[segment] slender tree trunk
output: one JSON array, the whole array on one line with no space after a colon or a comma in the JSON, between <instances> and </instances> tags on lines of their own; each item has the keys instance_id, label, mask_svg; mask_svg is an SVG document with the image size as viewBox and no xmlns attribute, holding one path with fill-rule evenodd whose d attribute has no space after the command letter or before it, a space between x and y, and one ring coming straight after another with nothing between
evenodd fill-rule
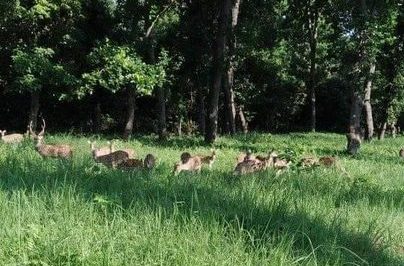
<instances>
[{"instance_id":1,"label":"slender tree trunk","mask_svg":"<svg viewBox=\"0 0 404 266\"><path fill-rule=\"evenodd\" d=\"M239 106L238 115L240 120L240 124L242 131L244 134L248 133L248 123L245 117L243 109L243 106Z\"/></svg>"},{"instance_id":2,"label":"slender tree trunk","mask_svg":"<svg viewBox=\"0 0 404 266\"><path fill-rule=\"evenodd\" d=\"M40 92L38 91L32 91L31 94L31 100L29 118L29 124L32 123L32 128L35 130L37 126L37 122L38 114L40 106Z\"/></svg>"},{"instance_id":3,"label":"slender tree trunk","mask_svg":"<svg viewBox=\"0 0 404 266\"><path fill-rule=\"evenodd\" d=\"M359 151L362 139L362 133L360 125L363 102L361 97L358 92L353 92L352 94L352 98L350 114L349 128L349 132L347 135L347 149L348 153L352 154L353 155L357 154Z\"/></svg>"},{"instance_id":4,"label":"slender tree trunk","mask_svg":"<svg viewBox=\"0 0 404 266\"><path fill-rule=\"evenodd\" d=\"M378 139L380 140L384 140L387 127L387 122L383 122L379 130L379 132Z\"/></svg>"},{"instance_id":5,"label":"slender tree trunk","mask_svg":"<svg viewBox=\"0 0 404 266\"><path fill-rule=\"evenodd\" d=\"M212 87L210 91L209 98L209 104L208 121L207 128L205 136L205 142L212 143L217 139L218 119L218 114L219 96L222 83L222 79L224 68L224 55L226 44L228 19L231 6L231 0L223 0L221 5L220 10L218 29L216 36L216 41L213 53L213 78Z\"/></svg>"},{"instance_id":6,"label":"slender tree trunk","mask_svg":"<svg viewBox=\"0 0 404 266\"><path fill-rule=\"evenodd\" d=\"M158 128L158 134L160 139L164 139L167 137L166 116L166 105L164 88L160 86L156 88L156 94L158 102L158 115L159 119ZM153 31L149 33L147 43L148 41L148 53L149 63L152 64L156 64L155 47L155 36Z\"/></svg>"},{"instance_id":7,"label":"slender tree trunk","mask_svg":"<svg viewBox=\"0 0 404 266\"><path fill-rule=\"evenodd\" d=\"M318 39L318 27L319 13L316 7L310 5L308 14L309 20L308 18L309 37L310 53L309 58L310 56L309 77L308 88L310 96L311 113L310 117L310 130L315 133L316 129L316 89L315 91L316 85L316 59Z\"/></svg>"},{"instance_id":8,"label":"slender tree trunk","mask_svg":"<svg viewBox=\"0 0 404 266\"><path fill-rule=\"evenodd\" d=\"M365 139L369 141L373 138L374 132L374 126L372 110L371 101L372 80L372 77L375 72L375 65L374 63L370 66L369 75L365 84L364 103L365 112L366 116L366 132Z\"/></svg>"},{"instance_id":9,"label":"slender tree trunk","mask_svg":"<svg viewBox=\"0 0 404 266\"><path fill-rule=\"evenodd\" d=\"M94 128L93 128L96 133L100 133L101 131L102 125L102 116L101 103L97 101L97 102L94 109Z\"/></svg>"},{"instance_id":10,"label":"slender tree trunk","mask_svg":"<svg viewBox=\"0 0 404 266\"><path fill-rule=\"evenodd\" d=\"M309 89L310 93L311 113L311 121L310 128L312 132L316 132L316 92L315 87L316 57L316 48L317 44L316 43L312 45L312 46L310 54L311 54L310 65L310 74Z\"/></svg>"},{"instance_id":11,"label":"slender tree trunk","mask_svg":"<svg viewBox=\"0 0 404 266\"><path fill-rule=\"evenodd\" d=\"M127 102L127 120L124 133L124 139L129 139L129 138L133 132L134 123L135 113L135 91L132 89L128 89L127 91L128 95Z\"/></svg>"},{"instance_id":12,"label":"slender tree trunk","mask_svg":"<svg viewBox=\"0 0 404 266\"><path fill-rule=\"evenodd\" d=\"M198 115L197 113L198 119L198 126L200 134L203 135L205 134L206 124L206 119L205 112L206 114L205 105L205 101L202 89L199 85L197 89L198 90L197 95L197 101L198 101L197 105Z\"/></svg>"},{"instance_id":13,"label":"slender tree trunk","mask_svg":"<svg viewBox=\"0 0 404 266\"><path fill-rule=\"evenodd\" d=\"M237 42L236 41L235 30L238 23L238 17L240 8L241 0L233 0L231 11L231 23L229 29L228 59L227 68L223 84L225 97L226 107L226 123L230 134L234 134L236 131L236 126L235 119L236 115L235 96L233 87L234 83L235 61L235 54Z\"/></svg>"}]
</instances>

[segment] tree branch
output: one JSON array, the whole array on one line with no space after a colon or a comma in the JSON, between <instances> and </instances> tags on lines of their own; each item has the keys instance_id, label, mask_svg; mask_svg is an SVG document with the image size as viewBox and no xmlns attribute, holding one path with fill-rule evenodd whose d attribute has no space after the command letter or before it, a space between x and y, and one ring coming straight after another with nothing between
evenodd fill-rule
<instances>
[{"instance_id":1,"label":"tree branch","mask_svg":"<svg viewBox=\"0 0 404 266\"><path fill-rule=\"evenodd\" d=\"M170 3L159 12L156 17L148 28L146 32L145 37L146 39L150 37L151 34L154 29L155 26L160 18L169 10L173 7L176 2L175 0L171 0Z\"/></svg>"}]
</instances>

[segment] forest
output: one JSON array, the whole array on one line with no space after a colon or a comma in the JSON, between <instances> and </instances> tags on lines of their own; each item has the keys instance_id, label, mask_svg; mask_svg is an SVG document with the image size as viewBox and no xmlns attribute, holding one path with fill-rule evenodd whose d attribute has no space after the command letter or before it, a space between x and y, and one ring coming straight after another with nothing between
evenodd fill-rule
<instances>
[{"instance_id":1,"label":"forest","mask_svg":"<svg viewBox=\"0 0 404 266\"><path fill-rule=\"evenodd\" d=\"M1 3L0 36L1 44L0 51L0 126L24 131L31 120L35 128L38 115L48 118L51 130L62 131L124 134L125 138L133 133L158 134L162 139L171 134L200 134L209 142L213 142L218 134L231 134L253 130L263 132L319 131L362 134L365 139L379 138L403 125L404 57L404 9L402 0L374 1L322 1L318 0L300 1L263 1L212 1L44 0L10 0Z\"/></svg>"},{"instance_id":2,"label":"forest","mask_svg":"<svg viewBox=\"0 0 404 266\"><path fill-rule=\"evenodd\" d=\"M404 0L45 0L0 0L0 265L351 265L404 266L404 31Z\"/></svg>"}]
</instances>

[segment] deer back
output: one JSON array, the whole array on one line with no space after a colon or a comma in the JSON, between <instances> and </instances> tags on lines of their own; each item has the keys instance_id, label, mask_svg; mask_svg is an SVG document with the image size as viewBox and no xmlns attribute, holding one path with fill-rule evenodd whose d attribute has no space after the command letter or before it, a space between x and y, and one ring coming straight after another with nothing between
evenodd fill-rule
<instances>
[{"instance_id":1,"label":"deer back","mask_svg":"<svg viewBox=\"0 0 404 266\"><path fill-rule=\"evenodd\" d=\"M16 134L3 135L3 133L1 139L4 143L8 143L10 144L15 143L19 143L23 141L24 140L24 136L23 134L19 134L15 133Z\"/></svg>"}]
</instances>

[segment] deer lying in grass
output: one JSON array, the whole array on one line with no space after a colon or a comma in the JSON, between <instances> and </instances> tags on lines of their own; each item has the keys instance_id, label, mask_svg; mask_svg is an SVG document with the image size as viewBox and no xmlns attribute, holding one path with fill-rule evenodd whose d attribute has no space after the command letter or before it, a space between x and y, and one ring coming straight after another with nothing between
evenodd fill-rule
<instances>
[{"instance_id":1,"label":"deer lying in grass","mask_svg":"<svg viewBox=\"0 0 404 266\"><path fill-rule=\"evenodd\" d=\"M399 156L402 158L404 158L404 148L399 151Z\"/></svg>"},{"instance_id":2,"label":"deer lying in grass","mask_svg":"<svg viewBox=\"0 0 404 266\"><path fill-rule=\"evenodd\" d=\"M327 167L335 166L337 163L337 158L332 156L324 156L319 158L319 164Z\"/></svg>"},{"instance_id":3,"label":"deer lying in grass","mask_svg":"<svg viewBox=\"0 0 404 266\"><path fill-rule=\"evenodd\" d=\"M1 138L1 140L5 143L10 144L14 144L21 143L24 139L24 135L22 134L18 134L18 133L6 135L7 131L5 130L0 130Z\"/></svg>"},{"instance_id":4,"label":"deer lying in grass","mask_svg":"<svg viewBox=\"0 0 404 266\"><path fill-rule=\"evenodd\" d=\"M247 151L243 161L238 163L234 171L234 175L241 175L255 172L264 170L271 167L280 171L288 168L291 162L289 162L285 159L279 158L277 154L272 151L266 156L262 156L258 155L256 156L252 155L251 151ZM239 155L238 160L242 159Z\"/></svg>"},{"instance_id":5,"label":"deer lying in grass","mask_svg":"<svg viewBox=\"0 0 404 266\"><path fill-rule=\"evenodd\" d=\"M95 146L96 142L94 141L88 141L88 142L90 145L91 152L94 159L97 157L109 154L113 152L114 151L112 146L111 142L107 141L108 146L103 147L99 148L96 148Z\"/></svg>"},{"instance_id":6,"label":"deer lying in grass","mask_svg":"<svg viewBox=\"0 0 404 266\"><path fill-rule=\"evenodd\" d=\"M239 154L236 160L237 161L236 165L246 160L254 160L256 159L254 155L253 156L251 150L247 150L246 152L241 152L243 153Z\"/></svg>"},{"instance_id":7,"label":"deer lying in grass","mask_svg":"<svg viewBox=\"0 0 404 266\"><path fill-rule=\"evenodd\" d=\"M318 159L312 156L307 156L309 157L304 157L300 160L299 165L304 168L312 167L317 166L321 165L320 164Z\"/></svg>"},{"instance_id":8,"label":"deer lying in grass","mask_svg":"<svg viewBox=\"0 0 404 266\"><path fill-rule=\"evenodd\" d=\"M233 173L235 174L233 175L242 175L250 173L252 173L264 170L274 165L274 157L276 154L272 152L267 156L253 156L251 152L252 151L247 151L247 152L244 157L243 161L239 162L240 159L241 161L241 156L238 157L238 162Z\"/></svg>"},{"instance_id":9,"label":"deer lying in grass","mask_svg":"<svg viewBox=\"0 0 404 266\"><path fill-rule=\"evenodd\" d=\"M119 169L127 170L142 169L151 169L155 167L156 161L155 156L151 154L147 154L144 160L129 158L128 160L121 163L118 166Z\"/></svg>"},{"instance_id":10,"label":"deer lying in grass","mask_svg":"<svg viewBox=\"0 0 404 266\"><path fill-rule=\"evenodd\" d=\"M203 164L207 164L209 167L211 169L214 162L215 162L216 158L216 151L213 149L211 149L211 155L205 156L201 156L197 155L201 158L201 163Z\"/></svg>"},{"instance_id":11,"label":"deer lying in grass","mask_svg":"<svg viewBox=\"0 0 404 266\"><path fill-rule=\"evenodd\" d=\"M106 166L109 167L115 168L119 165L129 160L129 156L127 152L119 150L108 154L96 157L94 159L97 163L101 163Z\"/></svg>"},{"instance_id":12,"label":"deer lying in grass","mask_svg":"<svg viewBox=\"0 0 404 266\"><path fill-rule=\"evenodd\" d=\"M44 144L44 136L45 132L46 124L44 119L42 119L43 124L42 125L42 129L40 133L36 134L32 129L32 122L30 123L29 128L30 133L33 137L36 143L36 149L39 154L43 157L65 158L71 158L73 153L72 148L68 145L54 145Z\"/></svg>"},{"instance_id":13,"label":"deer lying in grass","mask_svg":"<svg viewBox=\"0 0 404 266\"><path fill-rule=\"evenodd\" d=\"M202 160L200 156L192 156L187 152L185 152L180 155L181 161L175 164L174 169L174 174L178 174L182 171L189 171L194 172L192 171L200 172L202 167Z\"/></svg>"},{"instance_id":14,"label":"deer lying in grass","mask_svg":"<svg viewBox=\"0 0 404 266\"><path fill-rule=\"evenodd\" d=\"M333 166L337 164L337 158L332 156L325 156L318 158L311 156L307 157L305 157L301 159L300 164L300 166L304 167L308 167L323 166L329 167Z\"/></svg>"},{"instance_id":15,"label":"deer lying in grass","mask_svg":"<svg viewBox=\"0 0 404 266\"><path fill-rule=\"evenodd\" d=\"M134 158L136 157L136 153L133 149L127 148L125 149L118 149L118 150L126 152L128 154L129 158ZM116 150L115 147L114 141L111 141L110 144L111 150L114 151Z\"/></svg>"}]
</instances>

